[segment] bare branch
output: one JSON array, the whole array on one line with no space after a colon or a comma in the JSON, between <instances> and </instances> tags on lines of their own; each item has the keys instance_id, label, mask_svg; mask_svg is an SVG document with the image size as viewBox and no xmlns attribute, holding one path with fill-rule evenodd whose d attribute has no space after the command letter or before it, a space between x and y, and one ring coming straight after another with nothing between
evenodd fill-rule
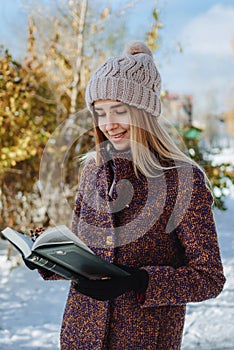
<instances>
[{"instance_id":1,"label":"bare branch","mask_svg":"<svg viewBox=\"0 0 234 350\"><path fill-rule=\"evenodd\" d=\"M84 35L84 30L86 14L87 12L88 0L83 0L81 7L81 10L79 22L79 26L77 40L77 58L76 62L74 78L72 83L71 104L70 110L70 114L74 114L76 111L76 104L78 92L78 87L81 71L82 61L83 55Z\"/></svg>"}]
</instances>

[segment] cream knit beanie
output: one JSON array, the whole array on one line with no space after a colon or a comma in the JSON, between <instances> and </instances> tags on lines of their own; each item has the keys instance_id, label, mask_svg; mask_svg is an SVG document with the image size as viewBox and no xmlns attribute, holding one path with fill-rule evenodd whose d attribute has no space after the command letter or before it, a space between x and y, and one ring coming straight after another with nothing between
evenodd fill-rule
<instances>
[{"instance_id":1,"label":"cream knit beanie","mask_svg":"<svg viewBox=\"0 0 234 350\"><path fill-rule=\"evenodd\" d=\"M160 95L161 87L161 78L154 62L152 53L148 47L143 42L133 42L128 45L122 55L116 57L110 58L100 66L97 69L91 77L88 83L85 95L86 103L89 110L92 111L92 106L95 101L108 99L119 101L146 111L157 117L161 114L161 109Z\"/></svg>"}]
</instances>

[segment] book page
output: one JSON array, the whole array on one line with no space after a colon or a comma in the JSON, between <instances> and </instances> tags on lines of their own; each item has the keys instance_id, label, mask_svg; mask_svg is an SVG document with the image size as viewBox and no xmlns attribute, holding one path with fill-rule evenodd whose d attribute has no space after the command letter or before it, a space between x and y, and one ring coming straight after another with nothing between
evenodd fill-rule
<instances>
[{"instance_id":1,"label":"book page","mask_svg":"<svg viewBox=\"0 0 234 350\"><path fill-rule=\"evenodd\" d=\"M93 254L94 254L92 250L77 236L66 226L65 225L61 225L51 228L50 228L43 232L36 240L33 245L32 249L35 249L42 246L47 245L53 245L53 243L74 243L80 247Z\"/></svg>"},{"instance_id":2,"label":"book page","mask_svg":"<svg viewBox=\"0 0 234 350\"><path fill-rule=\"evenodd\" d=\"M16 249L25 257L27 257L31 255L31 249L33 245L33 241L27 236L20 233L9 227L8 227L1 231L4 237L15 246Z\"/></svg>"}]
</instances>

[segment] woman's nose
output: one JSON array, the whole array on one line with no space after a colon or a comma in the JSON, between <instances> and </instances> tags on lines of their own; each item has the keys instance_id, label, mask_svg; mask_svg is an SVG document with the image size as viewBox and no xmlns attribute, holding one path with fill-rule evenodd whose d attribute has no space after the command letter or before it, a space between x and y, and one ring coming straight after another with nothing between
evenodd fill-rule
<instances>
[{"instance_id":1,"label":"woman's nose","mask_svg":"<svg viewBox=\"0 0 234 350\"><path fill-rule=\"evenodd\" d=\"M109 123L106 123L105 127L107 131L113 130L113 129L117 128L117 124L115 123L111 123L113 122Z\"/></svg>"},{"instance_id":2,"label":"woman's nose","mask_svg":"<svg viewBox=\"0 0 234 350\"><path fill-rule=\"evenodd\" d=\"M106 116L105 127L107 131L117 128L115 127L118 127L118 124L115 119L114 116L113 116L110 114L109 114Z\"/></svg>"}]
</instances>

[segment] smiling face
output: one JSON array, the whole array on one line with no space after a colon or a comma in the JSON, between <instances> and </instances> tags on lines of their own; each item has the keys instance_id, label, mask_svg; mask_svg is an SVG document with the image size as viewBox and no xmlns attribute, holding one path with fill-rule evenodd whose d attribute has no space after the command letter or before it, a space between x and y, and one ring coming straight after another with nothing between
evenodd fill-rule
<instances>
[{"instance_id":1,"label":"smiling face","mask_svg":"<svg viewBox=\"0 0 234 350\"><path fill-rule=\"evenodd\" d=\"M101 100L94 103L94 107L95 115L97 119L97 123L99 128L106 137L112 144L116 150L121 151L128 149L130 146L130 135L129 112L125 104L121 102L109 100Z\"/></svg>"}]
</instances>

